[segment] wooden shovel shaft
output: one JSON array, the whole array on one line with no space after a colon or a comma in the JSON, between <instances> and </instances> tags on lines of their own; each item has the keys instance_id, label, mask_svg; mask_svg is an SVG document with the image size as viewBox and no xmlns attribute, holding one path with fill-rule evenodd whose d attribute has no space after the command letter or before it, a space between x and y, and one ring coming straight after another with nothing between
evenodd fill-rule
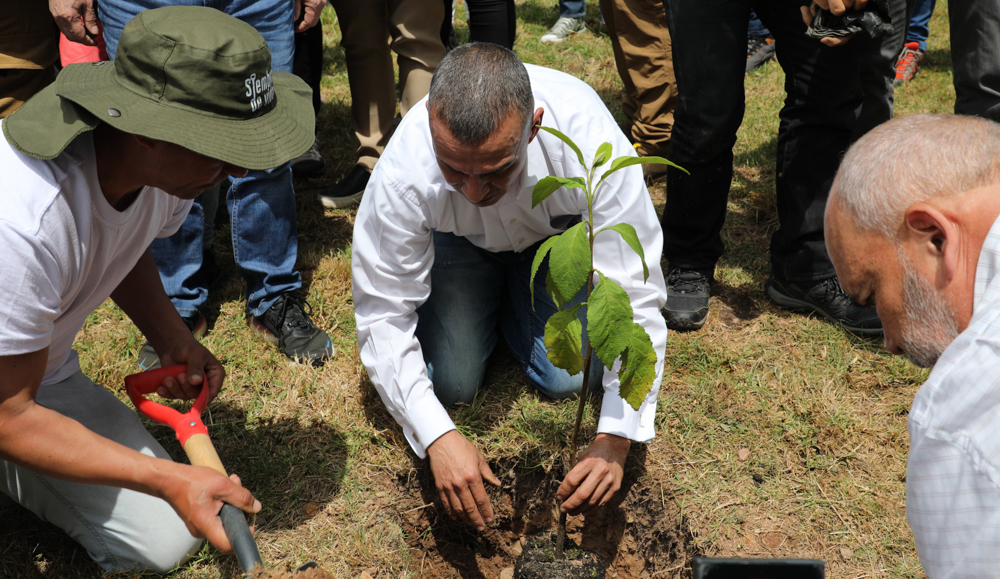
<instances>
[{"instance_id":1,"label":"wooden shovel shaft","mask_svg":"<svg viewBox=\"0 0 1000 579\"><path fill-rule=\"evenodd\" d=\"M202 434L193 434L185 443L183 447L192 465L209 467L228 477L228 475L209 436Z\"/></svg>"}]
</instances>

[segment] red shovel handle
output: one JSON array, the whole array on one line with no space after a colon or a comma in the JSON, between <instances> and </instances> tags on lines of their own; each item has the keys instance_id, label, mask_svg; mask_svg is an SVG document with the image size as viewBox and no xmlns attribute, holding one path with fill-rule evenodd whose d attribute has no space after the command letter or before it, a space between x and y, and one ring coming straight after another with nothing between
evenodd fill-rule
<instances>
[{"instance_id":1,"label":"red shovel handle","mask_svg":"<svg viewBox=\"0 0 1000 579\"><path fill-rule=\"evenodd\" d=\"M207 436L208 432L200 417L208 402L209 388L204 384L191 409L183 414L171 408L147 399L142 395L155 392L165 378L178 376L188 370L184 363L163 368L159 368L128 376L124 380L127 393L138 411L150 419L173 428L182 446L192 435L200 433Z\"/></svg>"}]
</instances>

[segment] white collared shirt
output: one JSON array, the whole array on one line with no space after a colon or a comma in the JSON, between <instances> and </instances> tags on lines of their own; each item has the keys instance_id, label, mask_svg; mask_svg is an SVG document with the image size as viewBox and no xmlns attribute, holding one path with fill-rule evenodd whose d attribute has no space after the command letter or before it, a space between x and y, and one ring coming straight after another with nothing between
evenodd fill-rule
<instances>
[{"instance_id":1,"label":"white collared shirt","mask_svg":"<svg viewBox=\"0 0 1000 579\"><path fill-rule=\"evenodd\" d=\"M535 209L531 208L532 187L547 175L570 177L584 175L574 152L557 138L541 130L530 144L519 190L513 190L494 206L479 209L446 183L434 156L425 101L415 105L401 122L376 165L357 214L352 247L353 296L361 358L385 405L401 426L415 453L424 458L427 445L456 427L434 393L416 334L417 308L428 299L432 287L431 270L434 258L432 231L452 232L491 252L522 251L564 229L569 217L586 217L586 199L580 190L559 189ZM654 386L637 412L619 397L616 371L606 370L603 382L605 391L598 431L648 443L653 437L656 400L662 374L667 331L660 311L667 297L660 267L663 234L643 180L641 166L632 166L614 173L599 190L594 211L595 228L626 222L634 226L643 246L650 277L644 284L641 261L615 232L602 233L594 242L595 268L623 286L632 300L635 319L649 334L658 358ZM634 155L634 150L597 94L586 84L571 75L527 64L536 106L544 109L543 125L555 128L573 138L589 162L600 144L606 141L613 145L613 156Z\"/></svg>"},{"instance_id":2,"label":"white collared shirt","mask_svg":"<svg viewBox=\"0 0 1000 579\"><path fill-rule=\"evenodd\" d=\"M914 534L921 563L930 579L1000 577L1000 275L1000 222L999 218L993 225L982 248L977 265L972 316L968 328L952 342L935 365L927 381L916 394L908 422L911 444L907 468L907 518Z\"/></svg>"}]
</instances>

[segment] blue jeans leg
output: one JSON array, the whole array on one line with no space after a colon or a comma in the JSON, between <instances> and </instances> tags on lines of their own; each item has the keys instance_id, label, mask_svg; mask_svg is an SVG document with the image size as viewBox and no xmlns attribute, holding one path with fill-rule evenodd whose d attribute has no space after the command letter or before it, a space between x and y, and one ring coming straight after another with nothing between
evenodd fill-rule
<instances>
[{"instance_id":1,"label":"blue jeans leg","mask_svg":"<svg viewBox=\"0 0 1000 579\"><path fill-rule=\"evenodd\" d=\"M561 18L581 18L585 16L585 0L559 0L559 9Z\"/></svg>"},{"instance_id":2,"label":"blue jeans leg","mask_svg":"<svg viewBox=\"0 0 1000 579\"><path fill-rule=\"evenodd\" d=\"M267 171L252 171L242 178L233 179L227 199L231 215L234 255L237 265L247 284L248 308L254 317L263 314L281 294L301 288L301 276L294 268L297 254L296 212L290 165L286 164ZM173 5L207 6L218 9L251 25L263 36L271 51L273 70L291 73L294 56L293 2L287 0L102 0L98 6L109 54L113 59L122 29L136 14L144 10ZM203 245L206 241L204 226L197 236L193 217L189 216L183 228L184 234L170 242L158 242L154 252L166 291L181 313L190 312L208 298L207 278L196 275L201 266Z\"/></svg>"},{"instance_id":3,"label":"blue jeans leg","mask_svg":"<svg viewBox=\"0 0 1000 579\"><path fill-rule=\"evenodd\" d=\"M538 245L518 255L519 260L508 267L507 287L509 294L507 305L508 311L503 314L501 323L506 341L537 390L548 397L558 399L572 397L580 393L583 382L583 372L573 375L549 362L544 341L544 329L548 318L559 309L545 290L545 280L548 270L548 258L543 262L535 276L534 303L533 309L529 287L531 265ZM591 361L589 388L592 393L602 388L603 366L595 355ZM578 311L578 316L584 326L582 348L582 354L586 354L589 342L586 330L586 305ZM586 286L567 304L576 305L586 300Z\"/></svg>"},{"instance_id":4,"label":"blue jeans leg","mask_svg":"<svg viewBox=\"0 0 1000 579\"><path fill-rule=\"evenodd\" d=\"M913 13L909 23L907 34L906 43L917 42L921 51L925 51L929 34L929 22L932 16L935 6L935 0L916 0L914 4Z\"/></svg>"},{"instance_id":5,"label":"blue jeans leg","mask_svg":"<svg viewBox=\"0 0 1000 579\"><path fill-rule=\"evenodd\" d=\"M203 241L206 237L206 229L213 225L205 223L203 202L204 192L194 202L180 229L169 237L155 239L150 246L165 291L182 317L190 317L208 300L208 281L202 267L205 247ZM218 194L218 189L212 189L205 192Z\"/></svg>"},{"instance_id":6,"label":"blue jeans leg","mask_svg":"<svg viewBox=\"0 0 1000 579\"><path fill-rule=\"evenodd\" d=\"M449 233L434 232L435 259L431 274L431 293L429 298L417 311L419 319L416 334L421 346L430 380L440 401L447 406L457 402L468 403L472 401L482 383L488 358L497 344L496 324L497 315L504 291L504 268L465 239Z\"/></svg>"}]
</instances>

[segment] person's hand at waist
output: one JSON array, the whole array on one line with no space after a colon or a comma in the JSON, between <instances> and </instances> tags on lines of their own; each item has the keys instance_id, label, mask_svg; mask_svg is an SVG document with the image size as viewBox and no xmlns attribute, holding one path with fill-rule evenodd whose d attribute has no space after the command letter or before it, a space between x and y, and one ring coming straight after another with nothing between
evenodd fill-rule
<instances>
[{"instance_id":1,"label":"person's hand at waist","mask_svg":"<svg viewBox=\"0 0 1000 579\"><path fill-rule=\"evenodd\" d=\"M295 32L299 33L304 32L319 23L322 11L328 0L295 0L294 23L295 21Z\"/></svg>"},{"instance_id":2,"label":"person's hand at waist","mask_svg":"<svg viewBox=\"0 0 1000 579\"><path fill-rule=\"evenodd\" d=\"M49 8L60 31L71 41L90 46L97 46L98 20L93 0L49 0Z\"/></svg>"},{"instance_id":3,"label":"person's hand at waist","mask_svg":"<svg viewBox=\"0 0 1000 579\"><path fill-rule=\"evenodd\" d=\"M571 515L591 515L612 499L620 488L624 470L624 465L631 443L629 439L612 434L600 433L595 438L594 442L580 454L577 464L567 475L557 491L557 499L561 501L560 509Z\"/></svg>"},{"instance_id":4,"label":"person's hand at waist","mask_svg":"<svg viewBox=\"0 0 1000 579\"><path fill-rule=\"evenodd\" d=\"M841 16L848 10L863 10L868 3L868 0L814 0L814 4L818 5L822 9L830 11L834 16Z\"/></svg>"},{"instance_id":5,"label":"person's hand at waist","mask_svg":"<svg viewBox=\"0 0 1000 579\"><path fill-rule=\"evenodd\" d=\"M427 453L438 492L447 514L454 520L461 519L481 532L493 519L492 506L483 484L484 480L497 487L502 483L495 477L480 451L456 430L451 430L434 441L427 449Z\"/></svg>"},{"instance_id":6,"label":"person's hand at waist","mask_svg":"<svg viewBox=\"0 0 1000 579\"><path fill-rule=\"evenodd\" d=\"M206 539L221 552L231 552L232 548L218 515L224 503L230 504L248 513L256 513L260 511L261 505L248 490L241 486L239 477L234 474L227 477L216 471L207 467L185 465L162 460L167 465L168 471L163 477L158 496L169 503L184 522L192 536Z\"/></svg>"},{"instance_id":7,"label":"person's hand at waist","mask_svg":"<svg viewBox=\"0 0 1000 579\"><path fill-rule=\"evenodd\" d=\"M192 399L197 396L206 382L210 390L209 401L213 400L221 389L225 376L225 371L222 365L214 355L192 335L182 323L184 330L175 334L160 348L156 349L163 367L183 363L188 365L187 372L175 378L165 378L155 393L163 398Z\"/></svg>"}]
</instances>

